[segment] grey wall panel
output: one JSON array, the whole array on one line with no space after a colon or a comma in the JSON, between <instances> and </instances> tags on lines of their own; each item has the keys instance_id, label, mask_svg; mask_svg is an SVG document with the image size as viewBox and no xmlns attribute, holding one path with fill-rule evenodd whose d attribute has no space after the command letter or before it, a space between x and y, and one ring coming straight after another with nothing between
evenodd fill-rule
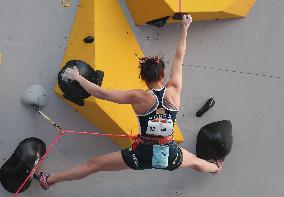
<instances>
[{"instance_id":1,"label":"grey wall panel","mask_svg":"<svg viewBox=\"0 0 284 197\"><path fill-rule=\"evenodd\" d=\"M202 126L213 121L228 119L232 121L233 127L234 145L231 153L226 160L223 173L217 176L198 173L188 169L181 169L173 172L153 171L139 171L105 172L96 174L79 181L61 183L48 191L42 191L37 183L33 183L30 189L20 196L30 196L55 197L59 196L82 197L96 196L100 197L117 196L135 197L156 196L192 196L196 197L211 196L255 196L259 197L276 196L283 196L284 160L283 154L284 124L283 120L284 115L282 103L284 98L283 87L284 69L282 65L282 56L284 37L284 3L280 0L258 0L247 18L239 20L204 22L193 23L191 27L184 67L183 81L182 106L178 115L178 122L184 134L185 141L181 146L194 153L197 133ZM1 0L0 13L0 51L3 55L3 61L0 67L0 165L2 165L22 139L33 136L43 139L46 143L50 143L56 135L55 131L35 112L21 105L19 98L25 88L33 84L40 84L48 90L50 99L45 111L64 128L78 130L96 131L97 129L61 100L52 92L76 11L77 0L72 5L71 9L63 9L59 1L34 1ZM93 136L67 136L63 137L55 147L44 164L44 168L51 172L58 172L84 162L92 156L119 150L109 139ZM148 26L135 27L124 2L120 0L121 4L145 55L164 55L168 72L174 54L179 28L176 24L168 25L161 29ZM201 118L196 118L195 113L209 97L215 97L216 105ZM10 196L1 186L0 196Z\"/></svg>"}]
</instances>

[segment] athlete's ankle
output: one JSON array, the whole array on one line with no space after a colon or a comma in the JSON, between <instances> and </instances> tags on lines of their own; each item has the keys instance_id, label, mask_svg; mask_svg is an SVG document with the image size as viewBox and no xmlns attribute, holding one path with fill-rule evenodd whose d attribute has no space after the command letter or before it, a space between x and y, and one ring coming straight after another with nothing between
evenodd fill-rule
<instances>
[{"instance_id":1,"label":"athlete's ankle","mask_svg":"<svg viewBox=\"0 0 284 197\"><path fill-rule=\"evenodd\" d=\"M51 175L45 172L41 171L42 172L38 172L34 174L34 178L39 181L39 183L42 188L42 189L46 190L50 188L51 184L48 183L47 180L49 177Z\"/></svg>"}]
</instances>

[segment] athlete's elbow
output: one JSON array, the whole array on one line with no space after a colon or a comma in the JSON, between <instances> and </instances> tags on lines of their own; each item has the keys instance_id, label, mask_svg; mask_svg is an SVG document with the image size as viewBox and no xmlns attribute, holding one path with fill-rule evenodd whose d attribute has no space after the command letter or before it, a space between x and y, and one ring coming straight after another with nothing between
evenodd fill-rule
<instances>
[{"instance_id":1,"label":"athlete's elbow","mask_svg":"<svg viewBox=\"0 0 284 197\"><path fill-rule=\"evenodd\" d=\"M101 99L106 100L108 96L108 92L105 90L101 88L99 89L98 89L91 91L91 95L97 98Z\"/></svg>"}]
</instances>

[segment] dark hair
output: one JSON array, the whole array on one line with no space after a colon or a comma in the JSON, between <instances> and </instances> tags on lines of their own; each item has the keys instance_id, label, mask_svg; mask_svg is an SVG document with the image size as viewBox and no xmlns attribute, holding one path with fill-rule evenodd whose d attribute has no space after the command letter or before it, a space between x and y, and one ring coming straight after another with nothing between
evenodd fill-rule
<instances>
[{"instance_id":1,"label":"dark hair","mask_svg":"<svg viewBox=\"0 0 284 197\"><path fill-rule=\"evenodd\" d=\"M154 82L159 80L163 77L165 66L165 65L162 59L157 56L153 56L155 57L147 57L139 58L140 62L139 69L140 67L140 78L144 81L149 83Z\"/></svg>"},{"instance_id":2,"label":"dark hair","mask_svg":"<svg viewBox=\"0 0 284 197\"><path fill-rule=\"evenodd\" d=\"M230 153L232 146L233 139L232 134L232 126L231 122L227 120L223 120L223 121L214 122L206 125L202 127L198 134L196 148L196 153L199 158L206 160L224 160L226 156Z\"/></svg>"}]
</instances>

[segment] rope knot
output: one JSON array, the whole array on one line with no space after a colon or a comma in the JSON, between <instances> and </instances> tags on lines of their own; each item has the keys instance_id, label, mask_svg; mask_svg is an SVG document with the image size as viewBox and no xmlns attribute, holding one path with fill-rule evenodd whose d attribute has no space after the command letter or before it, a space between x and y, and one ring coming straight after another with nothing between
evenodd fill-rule
<instances>
[{"instance_id":1,"label":"rope knot","mask_svg":"<svg viewBox=\"0 0 284 197\"><path fill-rule=\"evenodd\" d=\"M138 135L133 135L133 131L131 129L130 134L129 136L128 134L129 139L132 139L130 140L135 141L137 139Z\"/></svg>"}]
</instances>

